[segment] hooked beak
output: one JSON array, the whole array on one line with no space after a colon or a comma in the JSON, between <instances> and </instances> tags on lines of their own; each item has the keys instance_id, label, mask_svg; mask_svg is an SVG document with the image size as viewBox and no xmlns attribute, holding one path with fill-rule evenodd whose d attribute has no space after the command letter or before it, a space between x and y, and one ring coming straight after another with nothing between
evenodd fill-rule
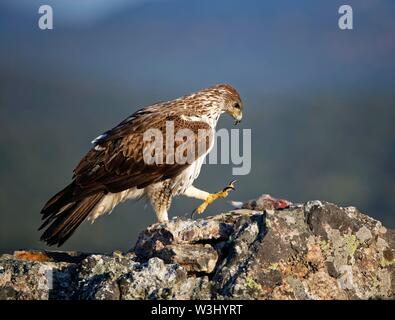
<instances>
[{"instance_id":1,"label":"hooked beak","mask_svg":"<svg viewBox=\"0 0 395 320\"><path fill-rule=\"evenodd\" d=\"M241 112L236 116L234 117L235 121L234 125L236 125L240 123L242 119L242 114Z\"/></svg>"}]
</instances>

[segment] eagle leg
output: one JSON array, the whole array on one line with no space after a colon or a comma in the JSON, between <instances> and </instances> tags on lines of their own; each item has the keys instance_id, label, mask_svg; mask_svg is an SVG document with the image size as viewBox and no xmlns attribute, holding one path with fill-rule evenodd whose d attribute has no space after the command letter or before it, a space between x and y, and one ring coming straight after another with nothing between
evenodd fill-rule
<instances>
[{"instance_id":1,"label":"eagle leg","mask_svg":"<svg viewBox=\"0 0 395 320\"><path fill-rule=\"evenodd\" d=\"M208 206L218 199L222 198L226 198L230 192L230 191L235 190L234 183L235 185L236 180L232 180L222 191L216 193L210 194L207 197L202 204L193 211L191 217L193 217L195 213L200 214L201 214L205 211Z\"/></svg>"}]
</instances>

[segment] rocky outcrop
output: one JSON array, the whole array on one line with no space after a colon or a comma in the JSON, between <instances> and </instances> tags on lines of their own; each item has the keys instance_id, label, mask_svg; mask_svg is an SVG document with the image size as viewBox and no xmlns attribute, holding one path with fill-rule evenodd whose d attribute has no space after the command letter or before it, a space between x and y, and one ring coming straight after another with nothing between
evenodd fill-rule
<instances>
[{"instance_id":1,"label":"rocky outcrop","mask_svg":"<svg viewBox=\"0 0 395 320\"><path fill-rule=\"evenodd\" d=\"M297 206L287 202L287 206L263 206L266 200L259 199L243 204L241 209L203 219L193 220L176 218L166 223L151 225L141 233L134 248L128 253L115 252L111 254L85 254L74 252L45 252L21 251L0 256L0 299L254 299L390 299L395 297L395 232L385 228L380 222L361 213L354 207L342 208L328 202L312 201Z\"/></svg>"}]
</instances>

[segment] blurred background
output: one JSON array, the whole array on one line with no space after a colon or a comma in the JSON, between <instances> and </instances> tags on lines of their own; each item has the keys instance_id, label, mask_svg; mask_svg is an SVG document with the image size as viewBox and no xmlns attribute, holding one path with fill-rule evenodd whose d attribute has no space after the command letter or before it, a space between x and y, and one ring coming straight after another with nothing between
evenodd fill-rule
<instances>
[{"instance_id":1,"label":"blurred background","mask_svg":"<svg viewBox=\"0 0 395 320\"><path fill-rule=\"evenodd\" d=\"M344 1L333 1L185 0L69 0L45 1L1 0L0 9L0 252L23 248L48 248L39 241L40 210L46 200L70 182L73 168L91 146L90 140L115 125L139 108L160 100L168 100L220 82L230 83L238 89L246 106L241 128L252 128L252 169L249 175L238 177L237 191L230 195L232 200L248 200L264 193L298 202L316 199L331 201L343 206L352 205L380 220L388 227L395 228L395 15L395 2L391 0L348 0L354 11L354 31L341 31L338 27L338 8ZM100 218L92 225L85 222L62 248L66 250L99 251L127 250L133 246L138 232L156 220L152 209L142 202L119 205L111 215ZM205 165L195 185L210 192L222 189L232 178L232 165ZM38 9L41 4L50 4L54 11L54 30L38 29ZM170 215L182 215L193 210L200 202L191 199L175 198ZM208 216L231 208L225 199L208 208ZM233 121L224 115L217 128L232 128Z\"/></svg>"}]
</instances>

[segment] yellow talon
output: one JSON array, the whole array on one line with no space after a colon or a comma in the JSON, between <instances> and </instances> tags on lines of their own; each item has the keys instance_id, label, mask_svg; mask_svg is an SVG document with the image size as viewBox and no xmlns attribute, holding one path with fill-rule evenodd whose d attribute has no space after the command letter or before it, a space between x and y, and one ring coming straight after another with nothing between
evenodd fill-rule
<instances>
[{"instance_id":1,"label":"yellow talon","mask_svg":"<svg viewBox=\"0 0 395 320\"><path fill-rule=\"evenodd\" d=\"M197 214L201 214L206 210L207 206L214 202L216 200L220 198L226 198L230 192L230 191L235 190L234 183L235 185L236 180L232 180L222 191L213 194L209 194L209 195L206 199L198 208L193 211L192 216L196 212Z\"/></svg>"}]
</instances>

